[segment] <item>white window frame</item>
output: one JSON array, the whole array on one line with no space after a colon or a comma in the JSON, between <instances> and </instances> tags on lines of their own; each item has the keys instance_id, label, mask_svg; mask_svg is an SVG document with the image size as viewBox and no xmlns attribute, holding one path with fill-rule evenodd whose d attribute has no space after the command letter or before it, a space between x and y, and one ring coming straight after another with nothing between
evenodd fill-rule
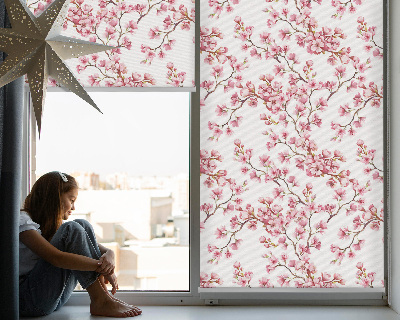
<instances>
[{"instance_id":1,"label":"white window frame","mask_svg":"<svg viewBox=\"0 0 400 320\"><path fill-rule=\"evenodd\" d=\"M385 193L387 201L386 205L385 234L386 241L385 252L385 294L378 290L342 289L302 289L299 295L299 289L281 288L268 289L260 288L219 288L209 289L197 288L200 281L200 181L200 120L199 89L191 94L190 121L190 228L190 258L189 265L190 271L189 292L127 291L117 293L117 297L131 303L139 305L211 305L215 304L226 305L361 305L391 306L395 311L400 312L400 268L396 268L400 263L400 233L389 232L397 226L400 227L400 216L390 216L400 205L400 169L393 165L388 176ZM396 164L400 159L400 146L390 142L400 141L400 127L390 125L390 123L400 123L400 111L389 107L400 105L400 90L396 88L390 89L390 83L400 84L400 41L388 35L395 35L396 30L400 30L400 1L394 0L383 0L386 4L386 10L384 14L386 33L385 78L391 80L386 82L386 116L391 118L387 122L387 138L385 142L388 148L386 165L386 172L389 172L389 163ZM28 143L31 129L35 129L35 121L25 107L24 128L24 135L22 173L22 200L27 193L32 175L29 166L29 158L34 159L34 150L35 146ZM200 37L200 27L198 22L195 26L195 80L196 88L200 88L200 55L199 51ZM74 292L68 304L73 305L86 305L90 302L88 295L84 292ZM200 21L200 2L196 0L196 21ZM29 93L26 89L25 96L25 106L29 100ZM99 89L87 88L88 92L99 91ZM126 91L131 89L121 89L115 88L114 91ZM152 89L140 91L160 91ZM165 89L161 91L174 91L169 89ZM61 90L49 88L49 90Z\"/></svg>"}]
</instances>

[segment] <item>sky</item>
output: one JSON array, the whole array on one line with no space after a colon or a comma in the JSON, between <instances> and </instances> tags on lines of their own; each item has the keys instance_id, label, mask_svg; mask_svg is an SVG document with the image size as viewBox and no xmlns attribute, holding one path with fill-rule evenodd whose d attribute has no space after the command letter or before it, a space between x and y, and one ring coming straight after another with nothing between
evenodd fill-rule
<instances>
[{"instance_id":1,"label":"sky","mask_svg":"<svg viewBox=\"0 0 400 320\"><path fill-rule=\"evenodd\" d=\"M76 171L87 171L103 174L119 172L125 172L132 176L149 175L172 175L180 173L188 173L189 167L189 92L90 92L89 94L103 113L102 114L77 96L68 92L47 92L43 113L41 137L36 139L36 173L40 174L55 170L70 173Z\"/></svg>"}]
</instances>

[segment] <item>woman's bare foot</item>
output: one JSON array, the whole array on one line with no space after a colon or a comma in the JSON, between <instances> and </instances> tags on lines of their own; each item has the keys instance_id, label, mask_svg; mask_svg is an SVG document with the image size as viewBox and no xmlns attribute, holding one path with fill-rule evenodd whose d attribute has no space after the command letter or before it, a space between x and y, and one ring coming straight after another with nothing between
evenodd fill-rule
<instances>
[{"instance_id":1,"label":"woman's bare foot","mask_svg":"<svg viewBox=\"0 0 400 320\"><path fill-rule=\"evenodd\" d=\"M139 308L135 306L129 304L121 300L120 300L114 296L109 292L103 277L101 274L98 279L101 285L104 290L109 296L111 298L129 307L135 309L140 315L142 312L143 311Z\"/></svg>"},{"instance_id":2,"label":"woman's bare foot","mask_svg":"<svg viewBox=\"0 0 400 320\"><path fill-rule=\"evenodd\" d=\"M90 310L91 314L96 316L117 317L121 318L128 317L133 317L141 314L141 310L134 307L121 302L121 301L114 299L109 293L104 290L103 285L100 279L98 279L90 285L87 289L91 299Z\"/></svg>"},{"instance_id":3,"label":"woman's bare foot","mask_svg":"<svg viewBox=\"0 0 400 320\"><path fill-rule=\"evenodd\" d=\"M128 317L132 317L136 316L140 314L138 311L133 308L113 299L107 295L107 297L103 301L99 300L90 303L90 313L95 316L115 317L122 318Z\"/></svg>"}]
</instances>

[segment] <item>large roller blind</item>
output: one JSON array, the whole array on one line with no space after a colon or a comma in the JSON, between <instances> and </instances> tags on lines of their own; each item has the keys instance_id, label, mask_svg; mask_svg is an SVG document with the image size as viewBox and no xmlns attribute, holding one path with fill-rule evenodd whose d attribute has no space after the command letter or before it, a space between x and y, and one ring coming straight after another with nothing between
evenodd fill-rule
<instances>
[{"instance_id":1,"label":"large roller blind","mask_svg":"<svg viewBox=\"0 0 400 320\"><path fill-rule=\"evenodd\" d=\"M201 1L201 265L201 287L310 287L317 288L384 287L384 170L383 37L383 3L379 0L363 1L359 0L279 1L244 0L214 1Z\"/></svg>"}]
</instances>

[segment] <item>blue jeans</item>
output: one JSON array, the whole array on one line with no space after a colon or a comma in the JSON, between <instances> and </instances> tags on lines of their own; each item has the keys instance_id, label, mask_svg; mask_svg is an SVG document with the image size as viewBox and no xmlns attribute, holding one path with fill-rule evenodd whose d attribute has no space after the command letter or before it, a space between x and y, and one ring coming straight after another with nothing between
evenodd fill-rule
<instances>
[{"instance_id":1,"label":"blue jeans","mask_svg":"<svg viewBox=\"0 0 400 320\"><path fill-rule=\"evenodd\" d=\"M20 283L19 288L20 293L19 298L20 316L41 316L49 314L58 309L67 302L76 286L78 281L84 289L91 285L98 278L99 274L93 271L81 271L62 269L54 266L42 259L39 259L35 266L24 278L23 282ZM95 259L99 259L101 255L92 226L86 220L80 219L63 223L52 238L50 243L61 251L73 253L89 257Z\"/></svg>"}]
</instances>

